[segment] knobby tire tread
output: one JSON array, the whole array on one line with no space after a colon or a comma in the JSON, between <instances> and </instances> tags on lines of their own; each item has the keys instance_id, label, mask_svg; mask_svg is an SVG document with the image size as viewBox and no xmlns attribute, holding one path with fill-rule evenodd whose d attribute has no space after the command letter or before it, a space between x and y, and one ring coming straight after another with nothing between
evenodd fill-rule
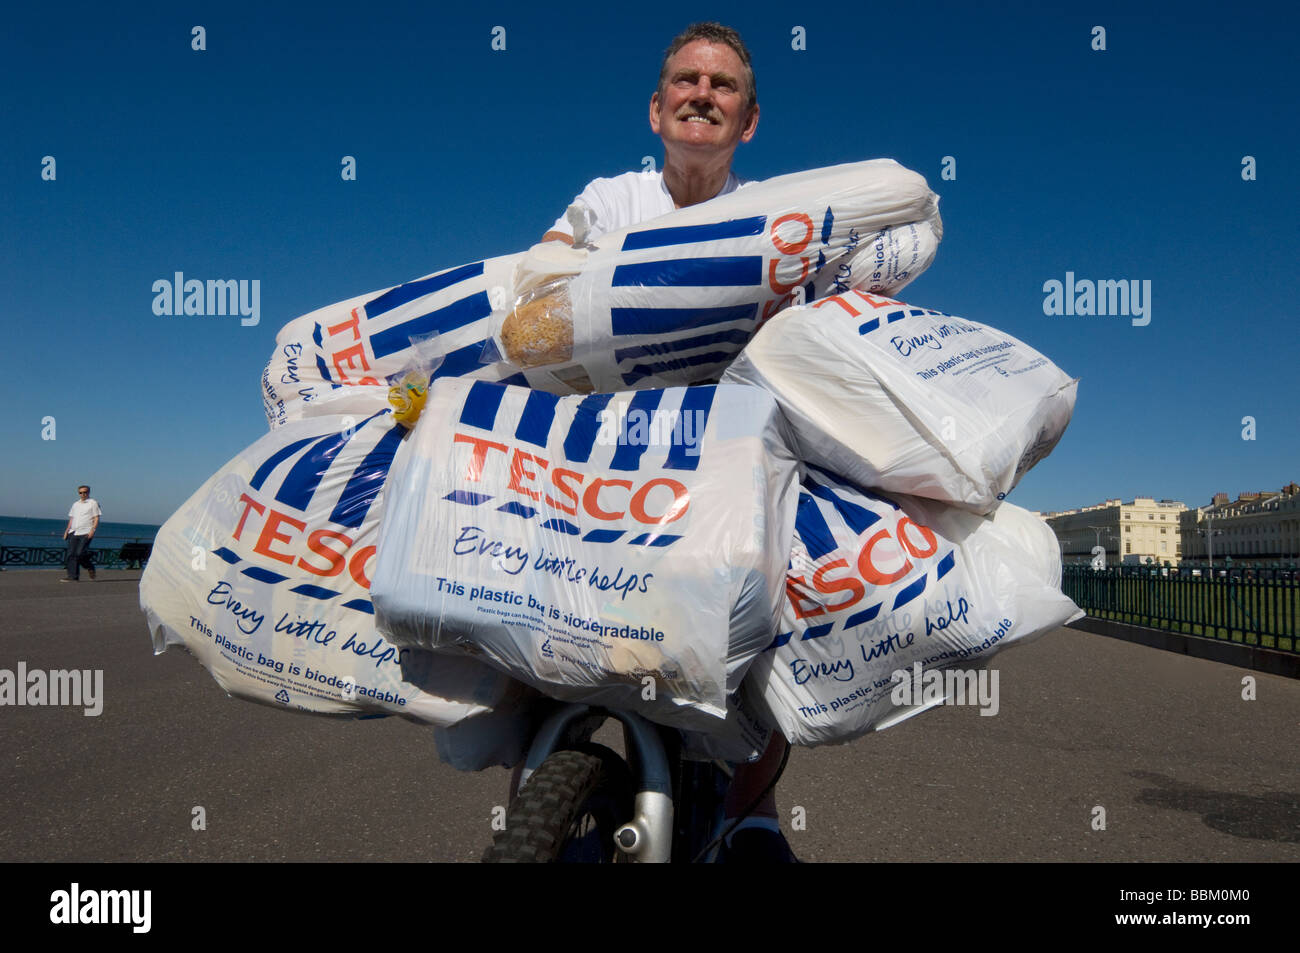
<instances>
[{"instance_id":1,"label":"knobby tire tread","mask_svg":"<svg viewBox=\"0 0 1300 953\"><path fill-rule=\"evenodd\" d=\"M554 751L532 775L509 807L505 830L498 832L483 857L483 863L547 863L557 861L563 849L565 837L590 797L598 793L614 799L620 824L631 819L634 796L630 774L626 766L614 752L600 745L586 744L579 750ZM601 841L613 860L618 850L612 844L612 828Z\"/></svg>"}]
</instances>

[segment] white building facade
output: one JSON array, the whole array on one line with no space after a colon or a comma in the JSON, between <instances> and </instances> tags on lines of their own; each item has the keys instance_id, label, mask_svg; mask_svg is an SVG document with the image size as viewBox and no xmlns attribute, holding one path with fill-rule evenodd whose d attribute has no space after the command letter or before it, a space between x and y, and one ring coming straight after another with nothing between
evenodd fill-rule
<instances>
[{"instance_id":1,"label":"white building facade","mask_svg":"<svg viewBox=\"0 0 1300 953\"><path fill-rule=\"evenodd\" d=\"M1187 507L1181 502L1138 497L1127 503L1115 498L1093 506L1047 514L1046 521L1057 536L1065 565L1091 563L1093 547L1098 546L1105 548L1107 565L1150 563L1178 565L1183 557L1183 538L1180 520Z\"/></svg>"},{"instance_id":2,"label":"white building facade","mask_svg":"<svg viewBox=\"0 0 1300 953\"><path fill-rule=\"evenodd\" d=\"M1182 548L1185 558L1198 564L1231 560L1232 565L1259 566L1300 564L1300 486L1292 482L1280 490L1241 493L1235 501L1229 501L1226 493L1216 494L1211 505L1185 511L1181 523Z\"/></svg>"}]
</instances>

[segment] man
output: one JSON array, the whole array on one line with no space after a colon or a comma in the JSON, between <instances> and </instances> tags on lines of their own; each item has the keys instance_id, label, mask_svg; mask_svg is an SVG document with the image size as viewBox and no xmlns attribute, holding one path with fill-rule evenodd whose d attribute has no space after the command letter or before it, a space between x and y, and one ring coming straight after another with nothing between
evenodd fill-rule
<instances>
[{"instance_id":1,"label":"man","mask_svg":"<svg viewBox=\"0 0 1300 953\"><path fill-rule=\"evenodd\" d=\"M85 565L91 580L97 578L89 547L99 524L101 511L97 502L90 497L90 486L83 485L78 488L78 500L72 504L69 514L69 521L64 534L67 545L66 576L60 582L79 582L79 567Z\"/></svg>"},{"instance_id":2,"label":"man","mask_svg":"<svg viewBox=\"0 0 1300 953\"><path fill-rule=\"evenodd\" d=\"M656 90L650 99L649 122L664 144L663 172L633 172L591 182L573 202L589 211L591 218L585 241L734 191L746 184L731 173L732 158L739 144L753 139L760 115L750 55L737 31L717 23L697 23L679 34L665 53ZM774 790L769 791L724 846L723 859L735 862L789 862L795 859L779 828ZM769 785L789 746L777 733L759 762L737 766L725 808L728 819L739 816ZM543 241L574 242L573 226L562 216L543 237Z\"/></svg>"},{"instance_id":3,"label":"man","mask_svg":"<svg viewBox=\"0 0 1300 953\"><path fill-rule=\"evenodd\" d=\"M755 83L749 54L737 32L714 22L693 25L675 39L664 56L657 89L650 99L649 125L664 143L663 170L628 173L591 182L573 202L590 211L595 217L586 240L737 190L745 183L730 172L733 155L740 142L749 142L755 134L759 116ZM562 216L543 237L543 241L573 242L573 226Z\"/></svg>"}]
</instances>

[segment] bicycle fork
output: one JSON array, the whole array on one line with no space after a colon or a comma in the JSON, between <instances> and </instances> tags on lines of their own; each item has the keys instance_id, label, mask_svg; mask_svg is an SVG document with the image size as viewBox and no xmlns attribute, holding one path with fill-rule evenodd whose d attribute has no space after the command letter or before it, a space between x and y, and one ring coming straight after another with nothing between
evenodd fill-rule
<instances>
[{"instance_id":1,"label":"bicycle fork","mask_svg":"<svg viewBox=\"0 0 1300 953\"><path fill-rule=\"evenodd\" d=\"M619 849L639 863L667 863L671 860L674 816L671 771L664 745L656 727L634 712L605 709L593 710L589 705L564 704L544 720L531 743L520 778L520 790L524 787L532 773L580 727L583 720L595 716L610 716L622 722L626 749L633 755L637 789L633 818L615 832L615 842Z\"/></svg>"}]
</instances>

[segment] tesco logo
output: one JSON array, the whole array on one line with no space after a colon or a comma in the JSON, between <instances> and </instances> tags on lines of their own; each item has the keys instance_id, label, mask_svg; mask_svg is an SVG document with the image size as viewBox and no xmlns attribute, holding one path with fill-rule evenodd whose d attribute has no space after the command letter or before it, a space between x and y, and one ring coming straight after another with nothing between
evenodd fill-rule
<instances>
[{"instance_id":1,"label":"tesco logo","mask_svg":"<svg viewBox=\"0 0 1300 953\"><path fill-rule=\"evenodd\" d=\"M803 254L814 236L815 227L811 218L803 213L791 213L775 218L769 229L770 242L780 257L769 259L767 274L768 288L778 297L764 302L761 314L760 324L792 304L803 304L803 299L799 287L807 279L812 257ZM777 277L777 268L792 259L797 262L800 269L798 277L792 281L783 281Z\"/></svg>"},{"instance_id":2,"label":"tesco logo","mask_svg":"<svg viewBox=\"0 0 1300 953\"><path fill-rule=\"evenodd\" d=\"M454 443L471 445L470 457L462 479L473 484L481 480L486 466L508 465L507 490L575 517L581 511L595 520L609 522L630 518L645 525L656 526L671 523L685 515L690 505L690 494L686 486L677 480L660 476L635 484L631 479L594 477L590 474L558 466L553 467L548 459L517 447L458 432L454 436ZM503 481L498 476L493 482L498 485Z\"/></svg>"},{"instance_id":3,"label":"tesco logo","mask_svg":"<svg viewBox=\"0 0 1300 953\"><path fill-rule=\"evenodd\" d=\"M370 586L368 563L376 555L376 545L370 544L355 548L355 539L347 533L321 527L307 534L307 522L275 509L244 493L239 497L245 508L231 537L238 542L247 528L258 534L252 548L254 552L266 558L293 566L320 577L334 577L346 570L356 584L368 590Z\"/></svg>"},{"instance_id":4,"label":"tesco logo","mask_svg":"<svg viewBox=\"0 0 1300 953\"><path fill-rule=\"evenodd\" d=\"M787 573L787 596L797 618L806 618L847 609L855 605L866 596L867 586L878 587L888 585L903 578L915 568L914 559L925 559L936 554L939 547L938 539L932 530L902 514L892 529L882 528L866 538L851 564L847 558L839 558L823 564L813 572L811 583L802 575ZM812 593L827 597L843 593L847 598L835 604L821 604Z\"/></svg>"}]
</instances>

